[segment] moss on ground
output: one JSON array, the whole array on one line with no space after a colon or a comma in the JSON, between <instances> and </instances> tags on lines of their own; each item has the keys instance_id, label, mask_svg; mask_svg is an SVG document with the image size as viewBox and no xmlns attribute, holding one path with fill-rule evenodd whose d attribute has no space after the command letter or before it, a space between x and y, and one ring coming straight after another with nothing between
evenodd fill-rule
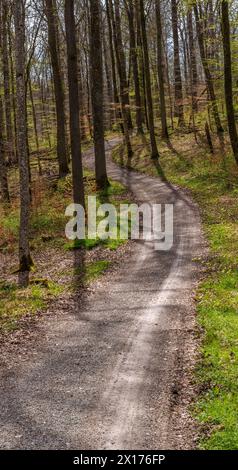
<instances>
[{"instance_id":1,"label":"moss on ground","mask_svg":"<svg viewBox=\"0 0 238 470\"><path fill-rule=\"evenodd\" d=\"M0 282L0 332L9 332L17 328L20 319L27 314L33 315L40 310L46 308L48 300L57 297L62 291L62 286L51 281L46 283L36 283L32 282L27 288L21 288L15 283Z\"/></svg>"}]
</instances>

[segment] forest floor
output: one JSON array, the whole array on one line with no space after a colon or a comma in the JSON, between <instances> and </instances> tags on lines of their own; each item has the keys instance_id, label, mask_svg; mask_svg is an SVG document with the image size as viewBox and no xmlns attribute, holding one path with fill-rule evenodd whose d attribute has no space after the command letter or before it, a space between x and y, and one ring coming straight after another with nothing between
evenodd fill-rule
<instances>
[{"instance_id":1,"label":"forest floor","mask_svg":"<svg viewBox=\"0 0 238 470\"><path fill-rule=\"evenodd\" d=\"M209 247L209 255L202 261L204 269L204 279L200 284L196 294L197 320L202 329L202 344L200 350L200 359L196 368L196 381L199 393L192 413L203 426L198 447L205 449L229 450L238 448L238 345L237 337L238 327L238 231L237 227L238 211L238 169L227 143L224 154L215 142L215 153L211 154L199 132L196 143L193 133L179 132L172 133L168 142L160 140L159 148L160 156L159 164L154 164L150 159L149 136L133 137L134 156L129 164L136 170L170 182L188 190L199 207L204 231ZM120 145L114 152L114 160L121 165L127 165L124 147Z\"/></svg>"},{"instance_id":2,"label":"forest floor","mask_svg":"<svg viewBox=\"0 0 238 470\"><path fill-rule=\"evenodd\" d=\"M41 161L42 175L38 174L36 161L31 165L32 173L32 204L30 226L30 248L34 263L34 266L30 275L30 284L27 289L18 287L18 246L17 242L19 229L19 200L17 192L18 182L18 169L12 169L9 173L11 196L11 207L0 205L0 233L1 237L0 242L0 334L1 342L9 341L9 334L17 330L10 338L15 338L24 334L24 330L47 310L48 304L66 291L73 292L76 286L82 290L87 290L91 282L95 282L99 276L107 270L111 270L123 254L127 240L86 240L82 242L69 241L65 235L65 224L70 219L65 216L66 207L71 203L72 186L71 175L58 181L56 161L50 156L46 160L43 156ZM112 181L110 187L103 191L96 191L94 173L85 168L84 177L86 195L97 195L97 203L110 202L118 208L121 203L134 202L133 195L119 183ZM75 255L80 251L82 260L80 266L75 266Z\"/></svg>"},{"instance_id":3,"label":"forest floor","mask_svg":"<svg viewBox=\"0 0 238 470\"><path fill-rule=\"evenodd\" d=\"M207 252L201 229L199 211L186 192L156 177L144 175L115 165L109 158L108 169L110 177L126 186L135 199L142 202L173 203L175 210L175 238L173 248L167 252L155 251L152 242L141 241L119 246L117 252L117 268L108 271L83 293L79 285L84 261L85 249L73 250L73 273L71 256L71 277L75 289L67 289L56 295L48 305L44 315L30 328L24 328L10 334L11 340L6 342L1 354L1 420L0 447L15 449L119 448L140 449L190 449L196 447L198 428L189 410L195 394L193 375L198 348L198 333L195 317L194 293L203 272L201 259ZM93 165L93 154L90 150L86 153L87 165ZM4 281L2 288L3 293L13 288ZM50 255L46 250L44 255L46 267ZM53 262L62 263L62 252ZM119 142L115 140L108 144L109 155L111 146ZM11 328L6 317L6 330ZM22 296L25 303L25 292Z\"/></svg>"}]
</instances>

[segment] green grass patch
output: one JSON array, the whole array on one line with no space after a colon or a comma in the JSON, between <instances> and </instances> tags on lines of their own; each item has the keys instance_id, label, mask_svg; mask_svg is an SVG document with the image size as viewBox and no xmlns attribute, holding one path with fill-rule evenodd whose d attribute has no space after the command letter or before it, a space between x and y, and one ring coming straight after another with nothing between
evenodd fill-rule
<instances>
[{"instance_id":1,"label":"green grass patch","mask_svg":"<svg viewBox=\"0 0 238 470\"><path fill-rule=\"evenodd\" d=\"M76 268L74 271L75 275L76 274L81 278L82 282L82 283L87 284L98 278L101 275L108 269L111 263L110 261L104 260L98 260L100 261L91 262L82 267Z\"/></svg>"},{"instance_id":2,"label":"green grass patch","mask_svg":"<svg viewBox=\"0 0 238 470\"><path fill-rule=\"evenodd\" d=\"M106 272L106 270L111 266L112 262L109 260L96 260L98 261L86 262L87 263L82 262L82 265L75 266L67 271L62 271L60 274L67 277L70 281L67 287L72 290L76 290L80 287L88 284L95 280L99 277Z\"/></svg>"},{"instance_id":3,"label":"green grass patch","mask_svg":"<svg viewBox=\"0 0 238 470\"><path fill-rule=\"evenodd\" d=\"M191 190L193 197L200 206L204 230L210 246L210 259L206 262L207 278L200 285L197 295L197 303L198 321L203 329L202 358L197 371L197 379L200 384L202 391L194 409L194 414L199 422L203 424L206 431L199 444L200 449L218 449L225 450L238 448L238 268L238 229L237 225L238 215L238 169L234 162L233 156L228 151L225 157L225 164L218 152L214 157L204 145L197 145L192 134L173 134L169 143L161 142L159 146L160 159L157 165L151 161L147 135L145 138L133 137L133 145L134 153L131 165L138 170L154 176L159 176L168 181ZM123 146L119 146L114 152L114 159L122 165L126 165L126 157Z\"/></svg>"},{"instance_id":4,"label":"green grass patch","mask_svg":"<svg viewBox=\"0 0 238 470\"><path fill-rule=\"evenodd\" d=\"M32 280L30 285L26 288L19 288L17 284L13 283L1 282L0 285L0 332L6 333L12 331L17 328L20 319L27 314L33 315L38 311L46 308L48 301L53 298L58 296L62 292L63 288L59 285L50 281L42 282Z\"/></svg>"}]
</instances>

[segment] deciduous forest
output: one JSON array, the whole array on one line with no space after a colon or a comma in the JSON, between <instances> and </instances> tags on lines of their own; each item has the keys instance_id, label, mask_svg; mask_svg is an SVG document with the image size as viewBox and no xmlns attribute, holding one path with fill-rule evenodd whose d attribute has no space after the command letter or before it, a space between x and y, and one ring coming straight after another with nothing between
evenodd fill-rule
<instances>
[{"instance_id":1,"label":"deciduous forest","mask_svg":"<svg viewBox=\"0 0 238 470\"><path fill-rule=\"evenodd\" d=\"M4 378L3 391L0 448L40 449L93 448L150 448L233 450L238 448L237 380L238 376L238 277L237 268L238 234L237 227L238 205L238 2L232 0L0 0L0 329L2 368L13 368L16 382L20 376L19 367L25 367L25 383L19 382L19 398ZM73 203L85 207L87 224L87 197L95 194L99 204L109 203L119 209L120 204L156 202L175 205L174 248L167 252L152 252L145 243L120 238L69 240L65 238L66 207ZM85 412L89 420L88 426L72 415L72 407L78 417ZM48 398L40 391L42 380L46 390L55 390ZM64 416L55 418L53 407L59 413L63 402ZM11 405L19 400L23 406L15 411ZM165 363L172 376L161 373ZM159 423L165 423L166 431L156 430ZM35 364L30 352L43 363ZM76 331L82 336L78 345ZM109 404L105 412L105 398Z\"/></svg>"}]
</instances>

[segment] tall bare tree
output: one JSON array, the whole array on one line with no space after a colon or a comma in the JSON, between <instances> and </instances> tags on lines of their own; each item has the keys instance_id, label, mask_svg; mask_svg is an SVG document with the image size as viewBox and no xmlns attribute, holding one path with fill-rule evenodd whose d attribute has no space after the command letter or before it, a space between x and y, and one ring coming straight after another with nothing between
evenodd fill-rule
<instances>
[{"instance_id":1,"label":"tall bare tree","mask_svg":"<svg viewBox=\"0 0 238 470\"><path fill-rule=\"evenodd\" d=\"M119 120L120 126L123 133L125 131L124 130L122 122L122 117L120 107L120 103L118 89L116 71L116 60L113 45L113 34L112 25L111 10L109 2L111 0L106 0L106 8L107 22L108 30L109 46L111 62L112 75L113 89L113 95L116 119Z\"/></svg>"},{"instance_id":2,"label":"tall bare tree","mask_svg":"<svg viewBox=\"0 0 238 470\"><path fill-rule=\"evenodd\" d=\"M192 101L192 105L193 111L198 112L197 91L198 80L197 65L196 53L195 46L194 34L193 21L192 8L190 7L188 8L187 17L187 21L188 33L189 41L190 63L191 89Z\"/></svg>"},{"instance_id":3,"label":"tall bare tree","mask_svg":"<svg viewBox=\"0 0 238 470\"><path fill-rule=\"evenodd\" d=\"M15 39L15 56L16 78L16 93L17 115L17 142L19 163L20 183L20 222L19 245L19 256L20 272L29 273L32 263L29 245L29 226L30 204L30 195L29 172L28 158L27 141L26 101L26 79L25 75L26 57L25 34L25 4L24 0L14 0L14 7ZM28 275L27 275L19 280L24 284L28 284Z\"/></svg>"},{"instance_id":4,"label":"tall bare tree","mask_svg":"<svg viewBox=\"0 0 238 470\"><path fill-rule=\"evenodd\" d=\"M142 35L142 41L144 60L144 68L146 88L147 105L148 119L150 138L151 148L151 158L156 160L159 156L156 140L155 133L154 118L153 103L151 85L150 66L148 46L147 36L145 15L144 6L144 0L139 0L138 6L140 10L141 29Z\"/></svg>"},{"instance_id":5,"label":"tall bare tree","mask_svg":"<svg viewBox=\"0 0 238 470\"><path fill-rule=\"evenodd\" d=\"M130 109L129 90L127 77L126 64L126 60L125 55L122 38L121 19L120 8L120 4L119 0L114 0L114 13L111 7L113 19L114 35L114 46L116 51L117 59L118 73L120 78L121 96L122 103L124 111L127 116L127 126L130 131L133 127ZM112 1L110 0L111 4L112 6Z\"/></svg>"},{"instance_id":6,"label":"tall bare tree","mask_svg":"<svg viewBox=\"0 0 238 470\"><path fill-rule=\"evenodd\" d=\"M0 95L0 187L1 191L2 199L4 203L9 203L10 199L8 185L7 170L5 154L4 141L3 137L4 133L4 114L3 107L2 98Z\"/></svg>"},{"instance_id":7,"label":"tall bare tree","mask_svg":"<svg viewBox=\"0 0 238 470\"><path fill-rule=\"evenodd\" d=\"M127 151L128 160L130 160L132 156L133 151L132 150L129 127L131 118L130 117L130 113L128 114L129 110L128 105L127 90L125 80L125 70L121 65L123 62L124 58L121 57L121 53L123 52L122 45L118 48L117 39L117 34L118 34L117 30L118 26L116 20L112 0L108 0L108 11L109 15L112 25L114 44L116 59L117 68L119 81L120 97L121 113L123 128L124 140ZM117 6L118 9L118 3Z\"/></svg>"},{"instance_id":8,"label":"tall bare tree","mask_svg":"<svg viewBox=\"0 0 238 470\"><path fill-rule=\"evenodd\" d=\"M227 115L228 125L231 144L234 156L238 165L238 137L235 119L233 100L232 77L231 57L230 34L229 8L227 1L223 0L221 4L222 18L222 35L223 39L224 61L224 76L225 96Z\"/></svg>"},{"instance_id":9,"label":"tall bare tree","mask_svg":"<svg viewBox=\"0 0 238 470\"><path fill-rule=\"evenodd\" d=\"M65 20L66 36L67 48L68 70L69 97L70 119L70 127L71 147L72 163L73 185L73 191L74 203L79 203L85 207L82 163L81 146L80 123L79 94L79 89L77 69L77 56L76 33L74 10L74 0L65 0Z\"/></svg>"},{"instance_id":10,"label":"tall bare tree","mask_svg":"<svg viewBox=\"0 0 238 470\"><path fill-rule=\"evenodd\" d=\"M137 130L138 134L143 134L143 125L142 106L142 102L140 89L140 85L138 65L138 57L136 44L135 23L135 15L134 0L124 0L126 8L128 19L129 30L130 40L130 44L131 58L133 70L134 85L135 93L136 117Z\"/></svg>"},{"instance_id":11,"label":"tall bare tree","mask_svg":"<svg viewBox=\"0 0 238 470\"><path fill-rule=\"evenodd\" d=\"M95 155L95 160L96 182L98 188L103 188L108 185L105 151L104 128L103 96L103 73L102 50L102 39L101 6L100 2L97 0L90 0L90 46L91 94L93 118L93 128Z\"/></svg>"},{"instance_id":12,"label":"tall bare tree","mask_svg":"<svg viewBox=\"0 0 238 470\"><path fill-rule=\"evenodd\" d=\"M165 94L164 79L164 69L163 46L162 30L161 15L161 9L160 0L155 0L156 21L157 33L157 64L159 84L160 106L160 113L162 129L162 137L167 139L168 137L167 117L166 112Z\"/></svg>"},{"instance_id":13,"label":"tall bare tree","mask_svg":"<svg viewBox=\"0 0 238 470\"><path fill-rule=\"evenodd\" d=\"M178 23L178 19L177 0L171 0L172 22L173 41L174 53L174 77L175 99L175 116L178 117L178 126L184 126L185 122L184 122L183 99L183 94L182 81L180 61L179 46Z\"/></svg>"},{"instance_id":14,"label":"tall bare tree","mask_svg":"<svg viewBox=\"0 0 238 470\"><path fill-rule=\"evenodd\" d=\"M44 0L48 26L48 34L49 48L53 72L55 99L57 123L57 153L59 165L59 176L64 177L68 172L68 154L66 132L65 100L63 81L63 74L60 63L59 51L57 33L56 3L55 0Z\"/></svg>"},{"instance_id":15,"label":"tall bare tree","mask_svg":"<svg viewBox=\"0 0 238 470\"><path fill-rule=\"evenodd\" d=\"M222 135L223 129L220 118L217 102L214 86L212 75L209 67L209 63L206 54L205 46L204 35L202 24L203 18L200 18L197 4L198 3L194 2L194 11L196 22L196 27L199 46L201 59L203 67L208 92L212 107L212 111L217 132L218 135Z\"/></svg>"},{"instance_id":16,"label":"tall bare tree","mask_svg":"<svg viewBox=\"0 0 238 470\"><path fill-rule=\"evenodd\" d=\"M1 14L2 32L1 42L3 71L4 83L4 93L5 111L6 121L7 143L7 149L8 159L10 163L16 163L16 156L14 150L14 141L12 119L12 112L11 114L12 107L10 85L10 72L9 63L8 28L9 6L9 2L6 0L1 0L1 6L2 10Z\"/></svg>"}]
</instances>

